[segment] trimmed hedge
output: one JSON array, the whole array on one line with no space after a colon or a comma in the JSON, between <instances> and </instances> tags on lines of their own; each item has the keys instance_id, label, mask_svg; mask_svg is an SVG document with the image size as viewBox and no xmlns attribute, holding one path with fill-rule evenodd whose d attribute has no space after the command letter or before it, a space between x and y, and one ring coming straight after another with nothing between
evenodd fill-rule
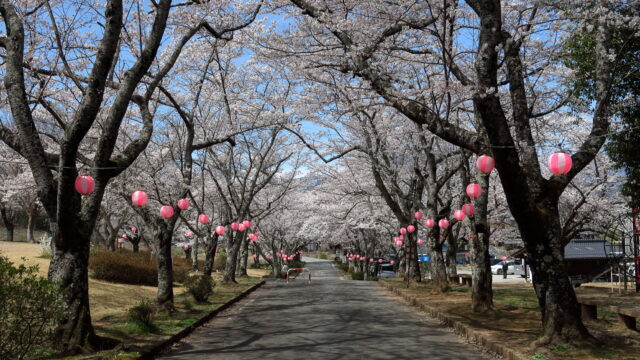
<instances>
[{"instance_id":1,"label":"trimmed hedge","mask_svg":"<svg viewBox=\"0 0 640 360\"><path fill-rule=\"evenodd\" d=\"M140 252L136 253L130 252L98 252L91 255L89 263L89 268L92 274L95 279L119 283L138 285L158 286L157 271L155 257L151 256L149 252ZM182 283L186 278L191 266L189 261L185 259L176 257L174 258L173 267L174 281Z\"/></svg>"}]
</instances>

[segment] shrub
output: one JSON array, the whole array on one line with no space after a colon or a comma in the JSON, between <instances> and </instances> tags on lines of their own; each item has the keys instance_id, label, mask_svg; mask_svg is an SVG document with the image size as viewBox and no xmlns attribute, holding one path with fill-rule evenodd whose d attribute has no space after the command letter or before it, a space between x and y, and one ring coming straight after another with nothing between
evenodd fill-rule
<instances>
[{"instance_id":1,"label":"shrub","mask_svg":"<svg viewBox=\"0 0 640 360\"><path fill-rule=\"evenodd\" d=\"M353 272L351 275L352 280L364 280L364 273L362 272Z\"/></svg>"},{"instance_id":2,"label":"shrub","mask_svg":"<svg viewBox=\"0 0 640 360\"><path fill-rule=\"evenodd\" d=\"M148 331L151 331L155 329L155 327L152 321L152 317L154 312L154 308L152 303L147 300L142 300L142 301L128 310L128 319L135 324L141 329Z\"/></svg>"},{"instance_id":3,"label":"shrub","mask_svg":"<svg viewBox=\"0 0 640 360\"><path fill-rule=\"evenodd\" d=\"M219 271L225 270L227 257L226 253L221 252L217 254L216 255L214 261L213 269Z\"/></svg>"},{"instance_id":4,"label":"shrub","mask_svg":"<svg viewBox=\"0 0 640 360\"><path fill-rule=\"evenodd\" d=\"M95 279L113 282L137 285L157 286L158 282L157 277L157 270L155 258L147 252L140 252L136 253L130 252L113 252L105 251L95 253L90 257L89 268L92 274ZM183 259L176 258L173 267L173 271L174 281L183 283L191 267L190 262Z\"/></svg>"},{"instance_id":5,"label":"shrub","mask_svg":"<svg viewBox=\"0 0 640 360\"><path fill-rule=\"evenodd\" d=\"M16 266L6 258L0 256L0 358L7 359L16 358L21 359L27 356L36 354L39 349L35 346L41 347L51 341L55 327L59 321L66 316L66 312L62 295L55 284L39 276L37 266L27 267L23 264Z\"/></svg>"},{"instance_id":6,"label":"shrub","mask_svg":"<svg viewBox=\"0 0 640 360\"><path fill-rule=\"evenodd\" d=\"M206 302L211 294L213 293L213 288L215 285L214 281L209 276L205 275L195 275L187 277L184 284L188 291L193 297L195 301L200 302Z\"/></svg>"},{"instance_id":7,"label":"shrub","mask_svg":"<svg viewBox=\"0 0 640 360\"><path fill-rule=\"evenodd\" d=\"M322 253L319 255L319 259L327 260L328 259L328 255L326 253Z\"/></svg>"}]
</instances>

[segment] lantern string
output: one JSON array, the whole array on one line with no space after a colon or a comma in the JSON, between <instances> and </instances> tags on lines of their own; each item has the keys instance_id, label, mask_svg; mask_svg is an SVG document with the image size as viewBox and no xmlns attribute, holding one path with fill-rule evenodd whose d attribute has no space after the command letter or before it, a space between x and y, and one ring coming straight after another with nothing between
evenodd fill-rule
<instances>
[{"instance_id":1,"label":"lantern string","mask_svg":"<svg viewBox=\"0 0 640 360\"><path fill-rule=\"evenodd\" d=\"M538 144L534 145L506 146L489 145L488 148L499 149L503 149L512 148L519 149L526 148L549 149L557 149L563 147L560 145L545 145ZM67 169L82 169L105 170L110 170L125 169L128 167L96 167L84 165L78 167L68 166L62 167ZM616 131L611 132L600 135L595 135L595 137L607 137L607 136L620 134L636 130L640 130L640 126L636 127L631 127L627 129ZM30 165L27 161L14 160L10 160L0 159L0 163L12 164L19 165ZM575 148L566 151L576 152ZM62 168L55 165L56 170Z\"/></svg>"}]
</instances>

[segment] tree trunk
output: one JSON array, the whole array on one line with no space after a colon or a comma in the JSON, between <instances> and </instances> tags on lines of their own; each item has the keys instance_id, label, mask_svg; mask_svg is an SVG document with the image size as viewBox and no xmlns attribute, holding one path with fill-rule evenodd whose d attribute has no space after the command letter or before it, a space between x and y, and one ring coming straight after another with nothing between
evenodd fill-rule
<instances>
[{"instance_id":1,"label":"tree trunk","mask_svg":"<svg viewBox=\"0 0 640 360\"><path fill-rule=\"evenodd\" d=\"M248 239L243 237L243 241L241 257L241 262L238 274L240 276L248 276L247 269L248 265L249 249L249 241Z\"/></svg>"},{"instance_id":2,"label":"tree trunk","mask_svg":"<svg viewBox=\"0 0 640 360\"><path fill-rule=\"evenodd\" d=\"M27 242L32 243L36 243L37 241L34 236L35 224L35 223L37 216L37 209L35 206L31 206L28 212L27 237Z\"/></svg>"},{"instance_id":3,"label":"tree trunk","mask_svg":"<svg viewBox=\"0 0 640 360\"><path fill-rule=\"evenodd\" d=\"M543 327L543 337L536 342L541 345L555 342L567 342L574 343L578 340L592 339L581 319L580 309L574 289L569 278L564 257L564 245L561 235L558 209L556 200L547 200L537 206L538 215L521 222L527 230L522 232L527 252L534 256L529 256L533 282L541 312Z\"/></svg>"},{"instance_id":4,"label":"tree trunk","mask_svg":"<svg viewBox=\"0 0 640 360\"><path fill-rule=\"evenodd\" d=\"M171 246L172 232L168 230L165 224L161 224L157 234L157 249L156 258L158 277L158 285L156 301L159 307L171 314L174 310L173 277L172 261Z\"/></svg>"},{"instance_id":5,"label":"tree trunk","mask_svg":"<svg viewBox=\"0 0 640 360\"><path fill-rule=\"evenodd\" d=\"M14 240L14 225L12 217L10 213L9 214L10 210L7 210L5 206L4 205L0 206L0 212L5 227L6 237L6 241L10 241L13 242Z\"/></svg>"},{"instance_id":6,"label":"tree trunk","mask_svg":"<svg viewBox=\"0 0 640 360\"><path fill-rule=\"evenodd\" d=\"M237 234L229 238L235 241L230 241L228 247L227 245L228 251L227 258L223 280L225 284L237 283L235 279L236 267L240 248L242 240L242 237Z\"/></svg>"},{"instance_id":7,"label":"tree trunk","mask_svg":"<svg viewBox=\"0 0 640 360\"><path fill-rule=\"evenodd\" d=\"M198 272L198 260L199 240L197 236L193 238L195 239L194 240L192 248L191 255L192 271L194 272Z\"/></svg>"},{"instance_id":8,"label":"tree trunk","mask_svg":"<svg viewBox=\"0 0 640 360\"><path fill-rule=\"evenodd\" d=\"M139 252L139 239L134 240L136 241L131 241L132 247L133 252L135 253Z\"/></svg>"},{"instance_id":9,"label":"tree trunk","mask_svg":"<svg viewBox=\"0 0 640 360\"><path fill-rule=\"evenodd\" d=\"M447 258L446 264L447 270L447 275L453 275L457 274L457 250L458 248L457 243L457 239L453 235L453 231L447 231L447 245L448 245L446 254Z\"/></svg>"},{"instance_id":10,"label":"tree trunk","mask_svg":"<svg viewBox=\"0 0 640 360\"><path fill-rule=\"evenodd\" d=\"M449 285L447 277L443 254L442 253L442 244L437 238L441 232L434 228L430 232L430 236L431 238L429 242L431 273L431 279L435 285L437 291L444 292L449 291Z\"/></svg>"},{"instance_id":11,"label":"tree trunk","mask_svg":"<svg viewBox=\"0 0 640 360\"><path fill-rule=\"evenodd\" d=\"M71 354L84 353L95 350L99 345L99 339L95 334L91 321L88 286L88 264L90 249L90 242L88 238L81 238L77 232L75 241L67 241L63 243L74 244L67 248L56 247L55 241L52 241L53 252L48 274L49 280L59 283L65 297L65 301L69 312L56 329L54 345L60 351ZM59 233L53 236L60 236Z\"/></svg>"},{"instance_id":12,"label":"tree trunk","mask_svg":"<svg viewBox=\"0 0 640 360\"><path fill-rule=\"evenodd\" d=\"M211 276L213 269L218 242L218 235L208 236L208 240L205 246L205 261L203 271L203 275Z\"/></svg>"},{"instance_id":13,"label":"tree trunk","mask_svg":"<svg viewBox=\"0 0 640 360\"><path fill-rule=\"evenodd\" d=\"M470 247L472 275L472 310L476 312L490 311L494 309L492 285L492 276L490 267L489 248L490 230L487 218L488 190L489 190L489 176L477 174L476 180L483 190L479 198L476 200L475 213L473 217L469 219L471 224L470 235Z\"/></svg>"}]
</instances>

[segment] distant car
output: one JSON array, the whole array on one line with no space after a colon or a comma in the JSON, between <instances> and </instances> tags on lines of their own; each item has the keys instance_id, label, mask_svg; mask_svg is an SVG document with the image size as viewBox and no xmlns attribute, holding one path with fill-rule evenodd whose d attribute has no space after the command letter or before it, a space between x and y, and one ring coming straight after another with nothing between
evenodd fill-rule
<instances>
[{"instance_id":1,"label":"distant car","mask_svg":"<svg viewBox=\"0 0 640 360\"><path fill-rule=\"evenodd\" d=\"M496 258L492 258L494 259L490 259L490 265L492 266L497 264L501 262L503 260Z\"/></svg>"},{"instance_id":2,"label":"distant car","mask_svg":"<svg viewBox=\"0 0 640 360\"><path fill-rule=\"evenodd\" d=\"M378 278L395 278L396 274L394 270L394 265L388 264L389 263L385 264L382 264L378 273Z\"/></svg>"},{"instance_id":3,"label":"distant car","mask_svg":"<svg viewBox=\"0 0 640 360\"><path fill-rule=\"evenodd\" d=\"M493 274L502 275L503 273L503 269L502 269L504 261L502 261L497 264L491 266L491 271ZM513 261L508 261L506 262L508 267L507 272L507 274L515 274L515 262Z\"/></svg>"}]
</instances>

